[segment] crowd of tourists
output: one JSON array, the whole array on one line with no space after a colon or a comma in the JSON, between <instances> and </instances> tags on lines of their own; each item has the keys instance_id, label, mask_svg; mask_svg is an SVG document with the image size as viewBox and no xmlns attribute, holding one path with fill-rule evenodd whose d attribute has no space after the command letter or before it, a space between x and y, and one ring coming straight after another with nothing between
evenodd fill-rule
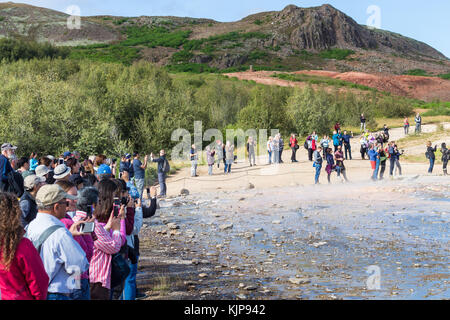
<instances>
[{"instance_id":1,"label":"crowd of tourists","mask_svg":"<svg viewBox=\"0 0 450 320\"><path fill-rule=\"evenodd\" d=\"M120 161L119 177L116 177L116 160L107 158L103 155L92 156L81 162L79 152L66 152L59 157L47 156L40 157L35 153L23 158L16 158L16 147L9 143L1 145L0 166L1 170L0 189L0 300L7 300L134 300L142 295L137 291L136 276L139 257L139 234L144 218L153 216L157 207L157 192L155 187L147 188L144 196L145 169L147 165L148 156L142 164L138 153L124 155ZM151 156L151 160L161 166L160 171L164 172L165 155L162 149L159 159Z\"/></svg>"}]
</instances>

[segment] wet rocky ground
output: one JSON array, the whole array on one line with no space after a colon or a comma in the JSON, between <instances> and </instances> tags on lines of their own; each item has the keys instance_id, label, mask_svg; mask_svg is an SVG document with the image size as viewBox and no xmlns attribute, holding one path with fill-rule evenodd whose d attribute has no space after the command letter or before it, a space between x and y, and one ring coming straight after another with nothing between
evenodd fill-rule
<instances>
[{"instance_id":1,"label":"wet rocky ground","mask_svg":"<svg viewBox=\"0 0 450 320\"><path fill-rule=\"evenodd\" d=\"M141 255L138 273L138 288L147 294L147 299L450 299L450 227L450 187L448 177L416 177L386 182L290 187L261 190L252 189L229 192L214 192L162 200L156 216L145 220L141 235Z\"/></svg>"}]
</instances>

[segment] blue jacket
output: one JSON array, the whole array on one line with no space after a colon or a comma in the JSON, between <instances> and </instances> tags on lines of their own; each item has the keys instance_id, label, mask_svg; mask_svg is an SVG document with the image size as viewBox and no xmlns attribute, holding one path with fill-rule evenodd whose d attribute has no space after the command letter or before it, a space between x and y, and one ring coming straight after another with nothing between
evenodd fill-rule
<instances>
[{"instance_id":1,"label":"blue jacket","mask_svg":"<svg viewBox=\"0 0 450 320\"><path fill-rule=\"evenodd\" d=\"M343 135L342 138L345 144L350 144L350 139L354 138L352 136L347 134L348 135Z\"/></svg>"},{"instance_id":2,"label":"blue jacket","mask_svg":"<svg viewBox=\"0 0 450 320\"><path fill-rule=\"evenodd\" d=\"M340 145L340 141L342 137L342 135L340 134L334 134L333 137L332 136L334 146L336 146Z\"/></svg>"},{"instance_id":3,"label":"blue jacket","mask_svg":"<svg viewBox=\"0 0 450 320\"><path fill-rule=\"evenodd\" d=\"M370 161L377 161L377 156L379 155L377 151L374 149L372 149L368 151L368 154Z\"/></svg>"}]
</instances>

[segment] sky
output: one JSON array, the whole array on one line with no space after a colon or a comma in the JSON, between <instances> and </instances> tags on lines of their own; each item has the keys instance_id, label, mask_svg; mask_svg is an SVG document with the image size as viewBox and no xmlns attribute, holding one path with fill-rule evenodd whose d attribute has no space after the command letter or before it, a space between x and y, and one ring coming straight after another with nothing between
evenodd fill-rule
<instances>
[{"instance_id":1,"label":"sky","mask_svg":"<svg viewBox=\"0 0 450 320\"><path fill-rule=\"evenodd\" d=\"M82 16L103 15L125 16L129 17L142 16L174 16L200 18L207 18L222 22L228 22L237 21L251 14L266 11L279 11L291 3L300 7L319 6L326 3L330 4L350 16L360 24L368 25L368 20L374 13L366 13L369 7L375 5L380 9L381 29L388 30L427 43L450 58L450 19L448 15L450 11L450 0L318 0L306 0L302 1L292 0L191 0L106 0L99 1L89 0L20 0L15 2L25 3L65 12L69 6L74 5L79 6Z\"/></svg>"}]
</instances>

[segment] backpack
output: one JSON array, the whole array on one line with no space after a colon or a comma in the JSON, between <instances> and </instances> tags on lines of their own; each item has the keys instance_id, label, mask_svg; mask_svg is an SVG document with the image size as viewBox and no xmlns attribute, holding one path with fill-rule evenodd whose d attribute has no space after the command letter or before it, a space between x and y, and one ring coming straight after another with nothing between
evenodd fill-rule
<instances>
[{"instance_id":1,"label":"backpack","mask_svg":"<svg viewBox=\"0 0 450 320\"><path fill-rule=\"evenodd\" d=\"M308 149L308 140L305 140L304 147L307 151Z\"/></svg>"},{"instance_id":2,"label":"backpack","mask_svg":"<svg viewBox=\"0 0 450 320\"><path fill-rule=\"evenodd\" d=\"M167 159L164 159L164 163L162 167L162 171L166 174L170 172L170 165Z\"/></svg>"},{"instance_id":3,"label":"backpack","mask_svg":"<svg viewBox=\"0 0 450 320\"><path fill-rule=\"evenodd\" d=\"M430 155L428 151L426 152L425 153L426 159L430 159Z\"/></svg>"}]
</instances>

